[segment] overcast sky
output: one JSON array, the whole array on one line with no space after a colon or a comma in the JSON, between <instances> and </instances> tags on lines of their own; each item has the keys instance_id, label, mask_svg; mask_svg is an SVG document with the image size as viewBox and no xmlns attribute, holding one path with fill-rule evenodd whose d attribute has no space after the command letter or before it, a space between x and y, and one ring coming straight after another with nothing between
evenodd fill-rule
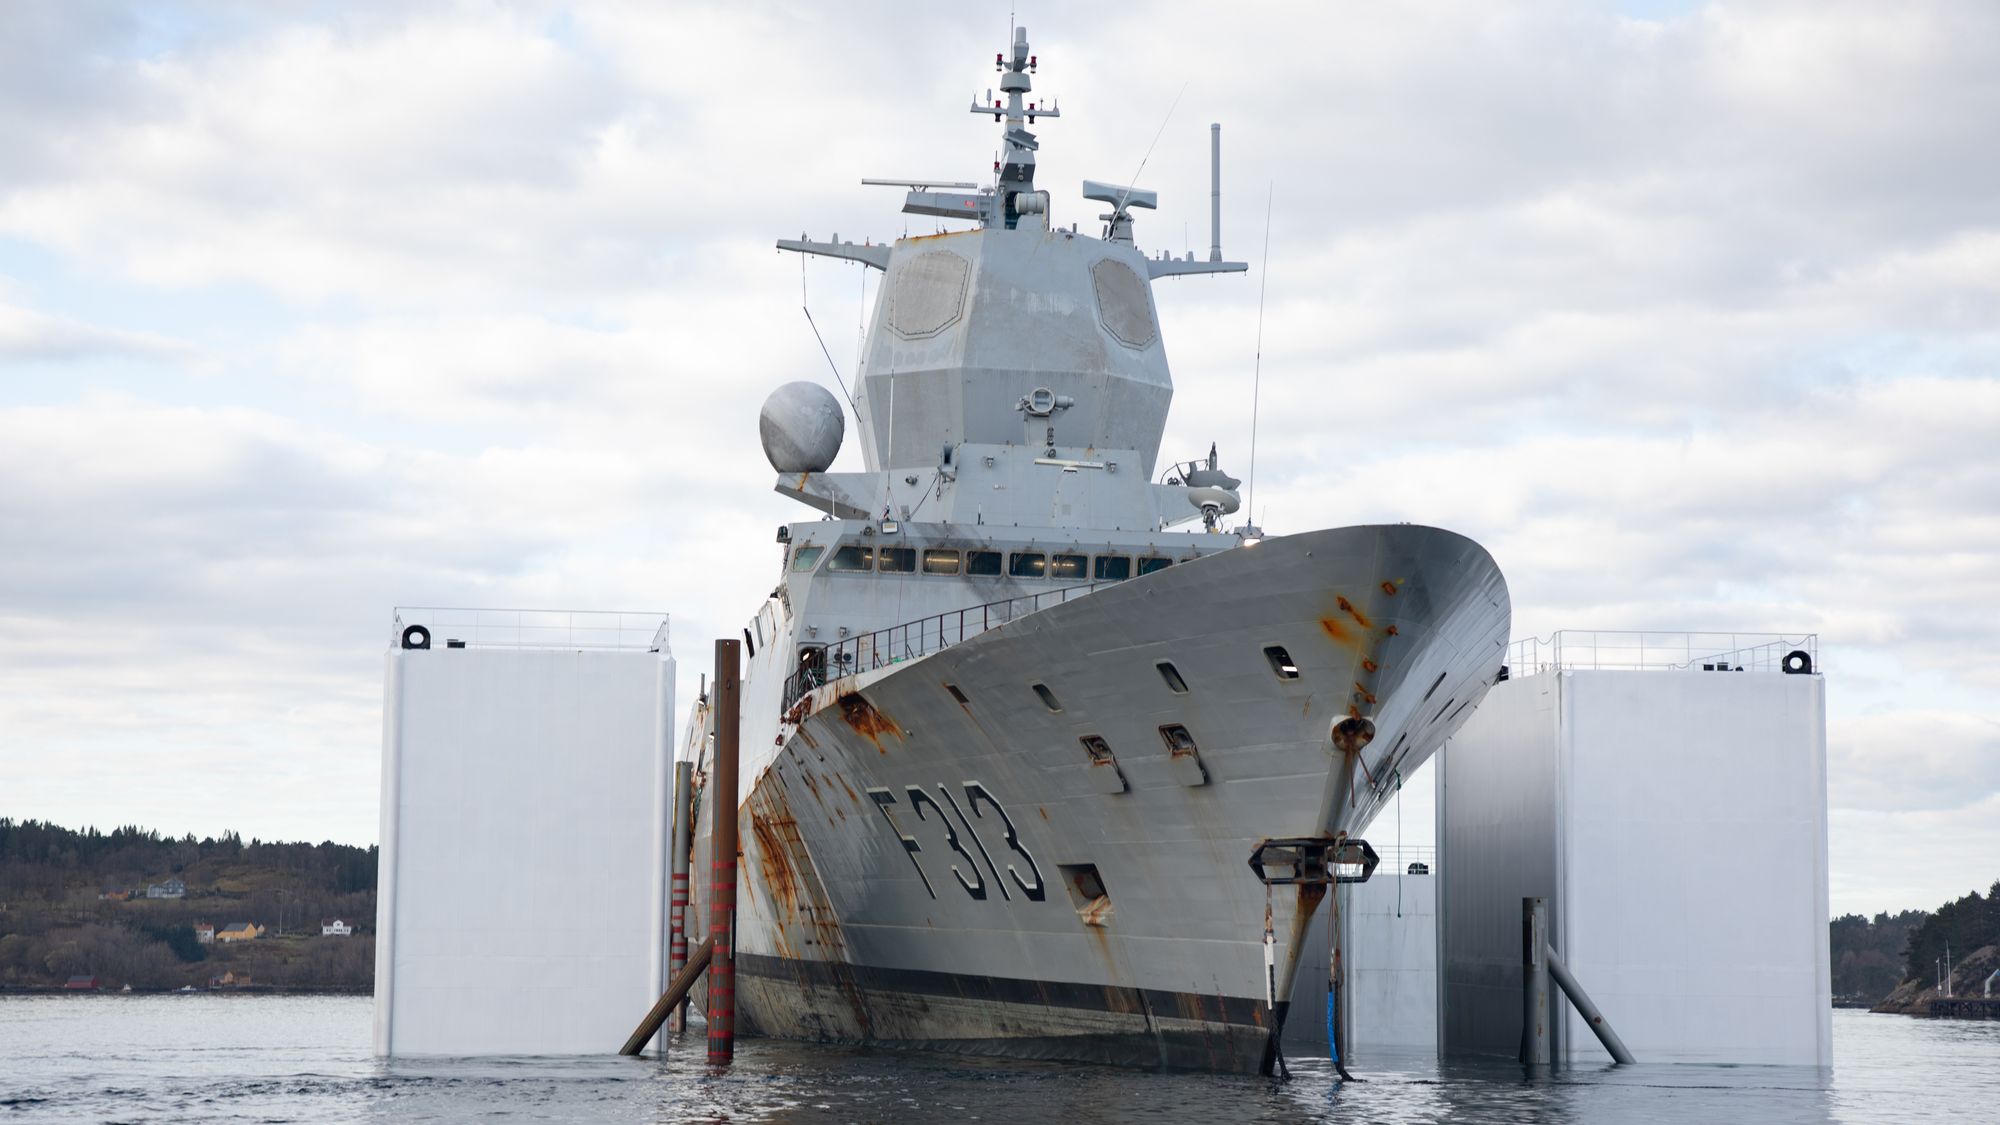
<instances>
[{"instance_id":1,"label":"overcast sky","mask_svg":"<svg viewBox=\"0 0 2000 1125\"><path fill-rule=\"evenodd\" d=\"M757 404L780 381L829 377L800 307L802 282L837 362L852 368L866 271L774 252L775 237L927 233L863 175L985 179L993 124L964 112L1007 40L1003 9L989 5L111 4L28 0L0 10L0 816L362 843L376 839L382 657L397 604L669 610L687 684L772 585L775 525L808 515L775 494L754 433ZM1078 181L1137 177L1162 197L1137 230L1146 250L1206 248L1208 122L1225 123L1224 250L1257 264L1271 196L1268 275L1161 283L1159 301L1178 389L1167 454L1222 449L1227 466L1247 468L1259 284L1268 283L1254 515L1273 533L1384 519L1436 523L1480 538L1508 573L1520 637L1569 627L1817 632L1828 676L1832 886L1835 911L1932 906L2000 876L2000 77L2000 4L1561 2L1538 3L1236 5L1020 6L1060 119L1038 127L1057 222L1095 223Z\"/></svg>"}]
</instances>

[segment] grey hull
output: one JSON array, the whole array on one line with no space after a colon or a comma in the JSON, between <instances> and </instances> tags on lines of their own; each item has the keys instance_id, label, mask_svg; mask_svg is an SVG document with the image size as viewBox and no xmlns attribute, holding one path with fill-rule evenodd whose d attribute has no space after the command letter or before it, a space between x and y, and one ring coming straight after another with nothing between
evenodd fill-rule
<instances>
[{"instance_id":1,"label":"grey hull","mask_svg":"<svg viewBox=\"0 0 2000 1125\"><path fill-rule=\"evenodd\" d=\"M1262 839L1360 833L1403 775L1425 760L1475 705L1498 673L1511 613L1505 583L1488 554L1470 539L1434 528L1389 525L1322 530L1216 554L1033 613L927 656L830 683L808 694L778 724L745 710L744 739L770 738L776 754L742 791L738 1000L746 1028L774 1037L941 1048L972 1053L1240 1072L1267 1070L1283 1008L1266 1000L1290 995L1297 955L1322 889L1262 886L1246 862ZM1372 720L1375 737L1355 755L1335 752L1329 731L1349 716ZM1264 943L1267 910L1274 936L1275 973L1266 973ZM710 870L702 822L694 871ZM696 879L696 904L705 919L708 888Z\"/></svg>"}]
</instances>

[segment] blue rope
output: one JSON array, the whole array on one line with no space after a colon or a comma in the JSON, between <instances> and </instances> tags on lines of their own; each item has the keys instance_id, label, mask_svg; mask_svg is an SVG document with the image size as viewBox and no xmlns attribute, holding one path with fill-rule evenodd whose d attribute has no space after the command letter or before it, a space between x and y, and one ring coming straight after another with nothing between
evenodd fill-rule
<instances>
[{"instance_id":1,"label":"blue rope","mask_svg":"<svg viewBox=\"0 0 2000 1125\"><path fill-rule=\"evenodd\" d=\"M1336 1065L1340 1062L1335 1030L1335 1002L1333 989L1329 988L1327 995L1326 1022L1330 1061Z\"/></svg>"}]
</instances>

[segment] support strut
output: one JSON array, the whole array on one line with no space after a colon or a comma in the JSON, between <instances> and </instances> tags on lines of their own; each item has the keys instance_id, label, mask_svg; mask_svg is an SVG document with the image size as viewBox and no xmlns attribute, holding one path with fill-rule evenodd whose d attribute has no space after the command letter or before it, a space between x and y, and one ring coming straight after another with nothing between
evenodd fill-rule
<instances>
[{"instance_id":1,"label":"support strut","mask_svg":"<svg viewBox=\"0 0 2000 1125\"><path fill-rule=\"evenodd\" d=\"M712 939L704 939L678 972L667 990L649 1011L618 1053L625 1056L635 1056L641 1053L646 1042L653 1037L685 998L704 970L709 966L713 945Z\"/></svg>"}]
</instances>

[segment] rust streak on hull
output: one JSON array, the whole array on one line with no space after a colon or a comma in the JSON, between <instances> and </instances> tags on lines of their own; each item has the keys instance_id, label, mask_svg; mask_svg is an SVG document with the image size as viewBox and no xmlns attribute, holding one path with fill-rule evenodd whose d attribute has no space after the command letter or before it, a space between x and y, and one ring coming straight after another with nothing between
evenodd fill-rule
<instances>
[{"instance_id":1,"label":"rust streak on hull","mask_svg":"<svg viewBox=\"0 0 2000 1125\"><path fill-rule=\"evenodd\" d=\"M880 737L885 734L900 738L901 731L892 720L860 693L855 692L841 696L838 701L843 720L855 731L868 739L880 753L887 754Z\"/></svg>"}]
</instances>

